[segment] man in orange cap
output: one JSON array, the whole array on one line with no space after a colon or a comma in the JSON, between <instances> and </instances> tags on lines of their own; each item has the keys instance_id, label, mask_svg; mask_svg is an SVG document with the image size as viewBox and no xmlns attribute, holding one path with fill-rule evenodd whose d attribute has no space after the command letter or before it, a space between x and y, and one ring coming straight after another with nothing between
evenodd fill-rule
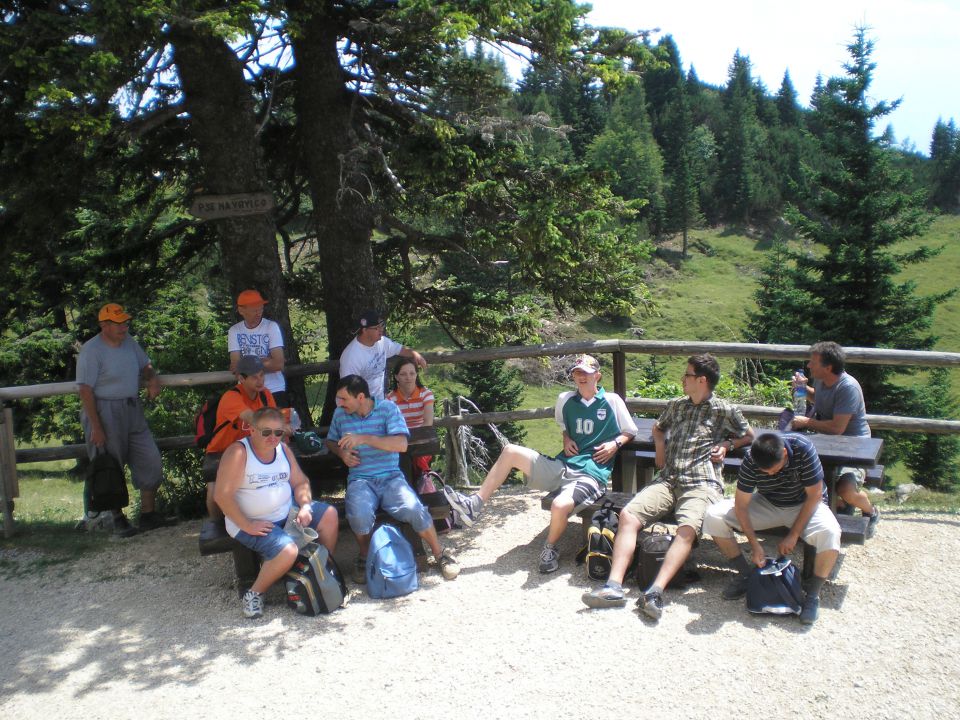
<instances>
[{"instance_id":1,"label":"man in orange cap","mask_svg":"<svg viewBox=\"0 0 960 720\"><path fill-rule=\"evenodd\" d=\"M280 326L275 322L263 317L263 309L267 302L257 290L248 289L239 293L237 300L237 312L244 319L232 326L228 332L228 348L230 359L230 371L235 373L240 357L252 355L260 357L263 362L265 373L265 388L271 392L278 407L288 407L285 378L282 372L285 364L284 341Z\"/></svg>"},{"instance_id":2,"label":"man in orange cap","mask_svg":"<svg viewBox=\"0 0 960 720\"><path fill-rule=\"evenodd\" d=\"M130 316L119 304L108 303L99 310L100 333L82 345L78 358L76 380L82 405L81 418L89 456L92 460L98 451L105 450L115 457L121 466L129 465L134 486L141 492L140 532L168 524L155 510L156 491L162 479L161 457L147 424L139 394L141 379L146 385L148 399L153 400L160 391L159 381L150 360L136 340L128 335ZM114 520L114 533L122 537L129 537L137 532L124 515L120 507L113 510Z\"/></svg>"}]
</instances>

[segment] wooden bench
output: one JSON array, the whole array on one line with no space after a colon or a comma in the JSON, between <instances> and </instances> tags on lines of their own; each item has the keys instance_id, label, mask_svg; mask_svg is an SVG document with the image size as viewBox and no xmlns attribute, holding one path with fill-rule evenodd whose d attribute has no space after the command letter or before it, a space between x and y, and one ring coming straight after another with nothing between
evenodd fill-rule
<instances>
[{"instance_id":1,"label":"wooden bench","mask_svg":"<svg viewBox=\"0 0 960 720\"><path fill-rule=\"evenodd\" d=\"M882 488L884 481L884 465L874 465L876 466L866 468L866 475L864 484L868 487Z\"/></svg>"},{"instance_id":2,"label":"wooden bench","mask_svg":"<svg viewBox=\"0 0 960 720\"><path fill-rule=\"evenodd\" d=\"M593 514L607 502L612 502L616 512L620 513L633 497L634 493L614 492L609 491L593 504L578 511L577 515L581 518L584 545L585 543ZM868 518L841 515L837 518L842 530L841 543L864 545ZM801 539L800 543L803 548L803 559L802 574L804 578L812 577L816 552L814 547L806 543ZM758 536L765 538L770 537L783 537L790 531L786 526L757 531ZM545 495L541 501L541 508L549 512L554 499L560 490ZM676 524L674 516L670 515L656 521L668 524ZM839 559L830 578L834 579L840 564Z\"/></svg>"}]
</instances>

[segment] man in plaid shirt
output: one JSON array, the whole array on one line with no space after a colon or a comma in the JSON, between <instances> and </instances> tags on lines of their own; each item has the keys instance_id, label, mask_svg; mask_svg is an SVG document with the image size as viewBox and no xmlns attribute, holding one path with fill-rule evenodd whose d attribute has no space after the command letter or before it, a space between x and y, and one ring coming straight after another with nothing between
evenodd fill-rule
<instances>
[{"instance_id":1,"label":"man in plaid shirt","mask_svg":"<svg viewBox=\"0 0 960 720\"><path fill-rule=\"evenodd\" d=\"M636 549L638 534L646 525L673 511L679 528L655 580L638 601L638 607L651 619L658 620L662 613L664 588L686 561L701 530L702 521L708 507L723 497L722 464L727 452L752 442L753 432L739 410L729 403L713 396L713 390L720 376L719 366L715 358L708 354L690 356L683 378L684 397L671 400L654 426L653 435L656 451L655 462L660 471L654 482L642 489L621 512L614 546L611 572L606 585L582 596L583 602L592 608L621 607L626 603L621 583Z\"/></svg>"}]
</instances>

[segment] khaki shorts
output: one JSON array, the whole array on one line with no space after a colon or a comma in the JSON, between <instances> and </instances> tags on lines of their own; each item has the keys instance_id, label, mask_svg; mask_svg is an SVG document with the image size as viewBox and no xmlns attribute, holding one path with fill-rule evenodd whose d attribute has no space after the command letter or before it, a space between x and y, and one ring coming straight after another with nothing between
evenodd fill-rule
<instances>
[{"instance_id":1,"label":"khaki shorts","mask_svg":"<svg viewBox=\"0 0 960 720\"><path fill-rule=\"evenodd\" d=\"M854 481L858 490L862 488L864 484L866 476L866 468L858 467L843 466L838 469L837 474L837 484L838 486L845 482Z\"/></svg>"},{"instance_id":2,"label":"khaki shorts","mask_svg":"<svg viewBox=\"0 0 960 720\"><path fill-rule=\"evenodd\" d=\"M593 504L605 494L606 487L590 475L571 468L559 460L539 454L532 464L532 472L528 479L528 486L534 489L549 492L562 489L555 501L569 500L574 504L573 513Z\"/></svg>"},{"instance_id":3,"label":"khaki shorts","mask_svg":"<svg viewBox=\"0 0 960 720\"><path fill-rule=\"evenodd\" d=\"M703 485L688 489L679 489L667 483L656 482L643 488L628 504L624 509L638 518L645 526L673 511L679 527L684 525L694 528L699 536L704 516L711 505L722 499L721 491L711 486Z\"/></svg>"},{"instance_id":4,"label":"khaki shorts","mask_svg":"<svg viewBox=\"0 0 960 720\"><path fill-rule=\"evenodd\" d=\"M801 533L801 538L820 552L840 549L841 533L839 522L827 506L820 502ZM782 526L791 527L802 508L802 504L784 507L775 506L759 493L754 493L748 506L748 512L753 529L758 532L768 529ZM712 537L733 538L733 530L741 531L734 507L734 499L730 498L711 507L707 513L703 526L704 533Z\"/></svg>"}]
</instances>

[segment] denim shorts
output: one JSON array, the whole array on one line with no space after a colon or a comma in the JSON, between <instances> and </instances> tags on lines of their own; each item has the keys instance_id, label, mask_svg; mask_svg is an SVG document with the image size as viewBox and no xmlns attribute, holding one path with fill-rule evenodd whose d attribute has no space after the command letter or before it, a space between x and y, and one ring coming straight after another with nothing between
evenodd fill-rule
<instances>
[{"instance_id":1,"label":"denim shorts","mask_svg":"<svg viewBox=\"0 0 960 720\"><path fill-rule=\"evenodd\" d=\"M253 550L266 560L270 560L277 556L288 544L295 543L294 539L284 531L283 527L286 523L286 516L282 520L274 521L274 526L266 536L253 536L242 530L238 531L234 538L243 545ZM324 514L330 506L326 503L314 500L311 504L312 512L312 517L309 527L316 529Z\"/></svg>"}]
</instances>

